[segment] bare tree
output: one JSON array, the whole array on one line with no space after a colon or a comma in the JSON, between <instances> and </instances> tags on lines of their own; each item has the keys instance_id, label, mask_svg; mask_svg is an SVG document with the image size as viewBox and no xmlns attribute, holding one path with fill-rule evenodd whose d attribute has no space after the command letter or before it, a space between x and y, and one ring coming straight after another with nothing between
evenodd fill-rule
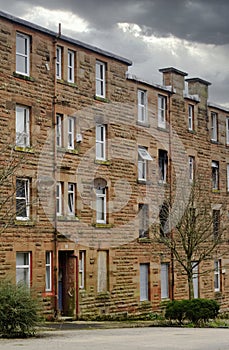
<instances>
[{"instance_id":1,"label":"bare tree","mask_svg":"<svg viewBox=\"0 0 229 350\"><path fill-rule=\"evenodd\" d=\"M158 242L159 242L169 249L173 256L182 268L187 278L189 295L190 300L194 297L193 278L196 274L195 269L202 262L213 257L217 250L221 250L222 255L223 240L225 228L223 226L224 204L220 203L212 205L208 194L203 191L198 183L193 183L190 187L189 195L186 199L187 190L179 192L179 197L178 204L171 210L171 205L166 200L161 208L159 216L160 222L159 226L153 228L153 231ZM208 271L202 271L204 273Z\"/></svg>"}]
</instances>

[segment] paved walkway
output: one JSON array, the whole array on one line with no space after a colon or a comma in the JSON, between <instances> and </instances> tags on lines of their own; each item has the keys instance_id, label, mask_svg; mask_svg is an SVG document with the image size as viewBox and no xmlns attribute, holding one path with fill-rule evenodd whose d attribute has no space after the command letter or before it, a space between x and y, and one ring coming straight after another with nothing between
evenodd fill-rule
<instances>
[{"instance_id":1,"label":"paved walkway","mask_svg":"<svg viewBox=\"0 0 229 350\"><path fill-rule=\"evenodd\" d=\"M146 327L142 328L130 328L108 329L91 329L59 330L49 330L44 332L37 338L5 340L5 339L0 340L0 349L3 350L74 350L162 350L229 350L229 329L211 329L171 328Z\"/></svg>"}]
</instances>

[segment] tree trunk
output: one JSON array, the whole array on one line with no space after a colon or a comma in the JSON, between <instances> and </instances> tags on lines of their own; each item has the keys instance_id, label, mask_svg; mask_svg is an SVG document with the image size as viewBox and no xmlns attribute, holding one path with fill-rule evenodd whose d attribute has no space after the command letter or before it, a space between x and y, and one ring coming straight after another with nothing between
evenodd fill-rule
<instances>
[{"instance_id":1,"label":"tree trunk","mask_svg":"<svg viewBox=\"0 0 229 350\"><path fill-rule=\"evenodd\" d=\"M190 300L194 298L194 293L193 280L193 276L192 272L190 272L187 274L188 280L188 284L189 300Z\"/></svg>"}]
</instances>

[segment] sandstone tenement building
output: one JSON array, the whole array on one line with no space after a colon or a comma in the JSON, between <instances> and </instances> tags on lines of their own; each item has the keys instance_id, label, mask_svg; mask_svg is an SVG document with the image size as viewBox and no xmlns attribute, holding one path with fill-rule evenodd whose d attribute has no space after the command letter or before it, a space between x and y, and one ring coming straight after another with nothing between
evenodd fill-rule
<instances>
[{"instance_id":1,"label":"sandstone tenement building","mask_svg":"<svg viewBox=\"0 0 229 350\"><path fill-rule=\"evenodd\" d=\"M229 307L229 251L227 254L229 175L229 109L208 102L208 90L210 83L200 78L188 78L186 73L172 67L161 69L163 83L159 85L142 80L128 73L128 67L133 63L126 59L4 13L0 11L0 141L1 145L0 214L0 279L9 278L16 282L22 281L35 290L42 297L47 315L61 314L76 317L93 317L101 315L121 313L136 314L160 310L162 300L188 298L188 285L179 265L166 247L154 239L153 228L163 223L162 213L165 200L169 195L171 206L177 206L177 189L186 187L188 197L188 184L192 183L198 174L201 189L210 200L213 219L217 219L223 213L223 222L213 220L212 231L214 236L220 225L226 226L223 256L221 247L208 259L196 266L194 284L194 297L217 298L223 311Z\"/></svg>"}]
</instances>

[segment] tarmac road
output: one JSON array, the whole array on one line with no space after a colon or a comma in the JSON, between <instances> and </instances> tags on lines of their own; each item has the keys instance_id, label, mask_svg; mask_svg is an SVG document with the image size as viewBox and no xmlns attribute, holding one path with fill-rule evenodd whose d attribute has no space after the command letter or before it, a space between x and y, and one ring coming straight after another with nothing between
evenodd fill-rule
<instances>
[{"instance_id":1,"label":"tarmac road","mask_svg":"<svg viewBox=\"0 0 229 350\"><path fill-rule=\"evenodd\" d=\"M0 340L0 349L3 350L93 350L158 350L229 350L229 329L211 329L169 328L145 327L143 328L100 329L80 330L81 329L69 330L61 330L46 331L36 338L22 339L11 339L13 340L3 339Z\"/></svg>"}]
</instances>

